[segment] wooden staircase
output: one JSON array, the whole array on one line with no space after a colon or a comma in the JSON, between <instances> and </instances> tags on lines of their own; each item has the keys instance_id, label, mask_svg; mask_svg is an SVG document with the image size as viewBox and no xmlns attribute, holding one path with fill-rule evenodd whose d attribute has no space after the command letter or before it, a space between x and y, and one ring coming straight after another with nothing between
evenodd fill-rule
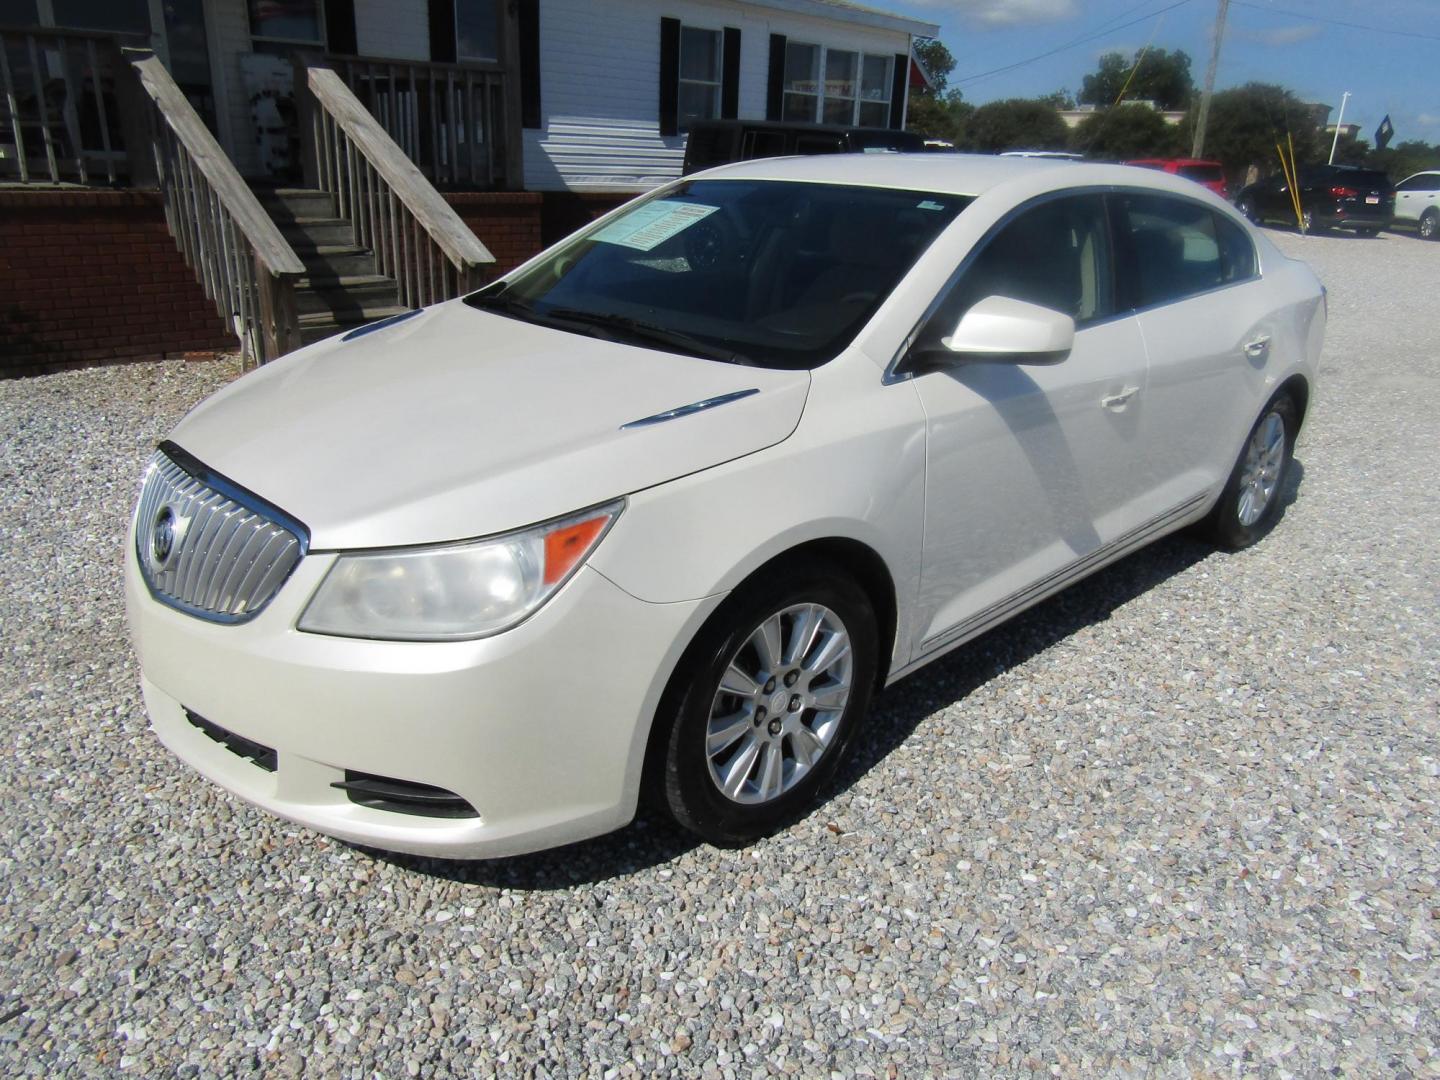
<instances>
[{"instance_id":1,"label":"wooden staircase","mask_svg":"<svg viewBox=\"0 0 1440 1080\"><path fill-rule=\"evenodd\" d=\"M336 216L333 197L323 191L300 189L273 189L256 191L260 202L304 265L306 273L295 281L295 301L301 344L308 344L379 319L408 311L399 299L399 286L395 278L379 274L374 251L355 243L352 223Z\"/></svg>"}]
</instances>

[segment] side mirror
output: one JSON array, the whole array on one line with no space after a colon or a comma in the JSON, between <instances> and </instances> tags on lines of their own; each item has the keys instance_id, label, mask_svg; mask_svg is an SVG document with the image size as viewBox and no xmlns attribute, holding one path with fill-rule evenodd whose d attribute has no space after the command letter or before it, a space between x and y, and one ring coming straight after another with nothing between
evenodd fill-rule
<instances>
[{"instance_id":1,"label":"side mirror","mask_svg":"<svg viewBox=\"0 0 1440 1080\"><path fill-rule=\"evenodd\" d=\"M1030 365L1059 363L1067 357L1074 345L1075 325L1072 317L1041 306L1002 296L991 296L975 304L964 314L954 332L939 343L944 348L927 350L924 360L941 366L970 362L1005 362Z\"/></svg>"}]
</instances>

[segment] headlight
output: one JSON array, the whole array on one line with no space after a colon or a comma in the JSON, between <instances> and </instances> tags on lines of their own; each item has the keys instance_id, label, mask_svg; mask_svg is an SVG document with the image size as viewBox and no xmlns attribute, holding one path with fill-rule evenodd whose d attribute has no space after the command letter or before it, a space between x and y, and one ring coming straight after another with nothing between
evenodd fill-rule
<instances>
[{"instance_id":1,"label":"headlight","mask_svg":"<svg viewBox=\"0 0 1440 1080\"><path fill-rule=\"evenodd\" d=\"M333 565L299 620L299 630L322 634L390 640L453 641L493 635L518 624L541 607L588 557L623 508L623 500L570 517L502 536L453 545L341 556Z\"/></svg>"}]
</instances>

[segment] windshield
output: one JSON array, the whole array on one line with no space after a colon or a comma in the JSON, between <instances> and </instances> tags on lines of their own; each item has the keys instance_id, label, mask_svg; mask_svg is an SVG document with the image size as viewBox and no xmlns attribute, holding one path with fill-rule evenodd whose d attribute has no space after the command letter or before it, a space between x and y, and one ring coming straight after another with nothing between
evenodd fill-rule
<instances>
[{"instance_id":1,"label":"windshield","mask_svg":"<svg viewBox=\"0 0 1440 1080\"><path fill-rule=\"evenodd\" d=\"M467 298L467 304L503 315L573 332L733 362L778 368L814 368L837 354L854 336L923 251L972 199L966 196L780 181L696 180L638 203L620 216L564 242L523 272Z\"/></svg>"}]
</instances>

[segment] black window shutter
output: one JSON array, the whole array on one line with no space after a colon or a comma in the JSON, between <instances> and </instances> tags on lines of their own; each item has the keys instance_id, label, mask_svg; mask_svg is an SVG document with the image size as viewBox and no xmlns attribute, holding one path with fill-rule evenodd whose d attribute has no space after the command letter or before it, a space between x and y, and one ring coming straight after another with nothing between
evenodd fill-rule
<instances>
[{"instance_id":1,"label":"black window shutter","mask_svg":"<svg viewBox=\"0 0 1440 1080\"><path fill-rule=\"evenodd\" d=\"M430 60L435 62L454 63L457 57L457 43L455 9L455 0L429 0L429 18Z\"/></svg>"},{"instance_id":2,"label":"black window shutter","mask_svg":"<svg viewBox=\"0 0 1440 1080\"><path fill-rule=\"evenodd\" d=\"M770 53L767 92L766 120L777 121L782 118L786 48L787 39L785 35L774 34L770 35Z\"/></svg>"},{"instance_id":3,"label":"black window shutter","mask_svg":"<svg viewBox=\"0 0 1440 1080\"><path fill-rule=\"evenodd\" d=\"M659 107L659 126L661 136L678 134L678 103L681 25L678 19L662 18L660 22Z\"/></svg>"},{"instance_id":4,"label":"black window shutter","mask_svg":"<svg viewBox=\"0 0 1440 1080\"><path fill-rule=\"evenodd\" d=\"M902 129L904 125L906 97L909 77L909 56L905 54L895 54L889 127L893 129Z\"/></svg>"},{"instance_id":5,"label":"black window shutter","mask_svg":"<svg viewBox=\"0 0 1440 1080\"><path fill-rule=\"evenodd\" d=\"M351 56L358 54L358 41L357 37L354 0L325 0L324 7L327 52L337 55Z\"/></svg>"},{"instance_id":6,"label":"black window shutter","mask_svg":"<svg viewBox=\"0 0 1440 1080\"><path fill-rule=\"evenodd\" d=\"M721 85L721 105L720 118L725 119L738 119L741 46L741 29L726 26L723 32L723 61Z\"/></svg>"},{"instance_id":7,"label":"black window shutter","mask_svg":"<svg viewBox=\"0 0 1440 1080\"><path fill-rule=\"evenodd\" d=\"M519 0L518 17L519 59L522 127L536 129L542 126L539 0Z\"/></svg>"}]
</instances>

